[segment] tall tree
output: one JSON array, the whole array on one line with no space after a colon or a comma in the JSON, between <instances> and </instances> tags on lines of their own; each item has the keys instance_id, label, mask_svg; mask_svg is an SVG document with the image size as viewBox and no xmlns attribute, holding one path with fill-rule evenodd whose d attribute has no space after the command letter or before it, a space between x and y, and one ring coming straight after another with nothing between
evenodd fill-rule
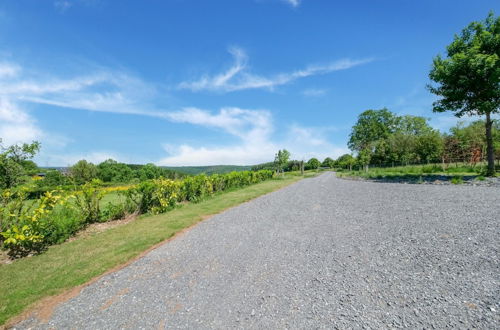
<instances>
[{"instance_id":1,"label":"tall tree","mask_svg":"<svg viewBox=\"0 0 500 330\"><path fill-rule=\"evenodd\" d=\"M358 152L366 148L371 147L372 143L381 139L384 139L394 132L396 126L397 120L396 116L386 108L378 110L367 110L360 114L356 123L352 128L348 145L350 149Z\"/></svg>"},{"instance_id":2,"label":"tall tree","mask_svg":"<svg viewBox=\"0 0 500 330\"><path fill-rule=\"evenodd\" d=\"M307 168L310 169L318 169L320 167L321 163L317 158L311 158L307 163Z\"/></svg>"},{"instance_id":3,"label":"tall tree","mask_svg":"<svg viewBox=\"0 0 500 330\"><path fill-rule=\"evenodd\" d=\"M279 150L277 154L275 156L275 162L274 160L275 165L277 168L278 172L281 171L283 171L289 160L290 156L290 152L285 149L281 150Z\"/></svg>"},{"instance_id":4,"label":"tall tree","mask_svg":"<svg viewBox=\"0 0 500 330\"><path fill-rule=\"evenodd\" d=\"M80 160L70 168L70 172L71 176L77 184L83 184L89 182L93 179L97 178L97 167L92 163L88 162L85 160Z\"/></svg>"},{"instance_id":5,"label":"tall tree","mask_svg":"<svg viewBox=\"0 0 500 330\"><path fill-rule=\"evenodd\" d=\"M436 56L433 61L433 66L429 74L430 79L438 84L427 86L431 92L442 97L433 104L433 110L436 112L453 111L458 118L467 115L486 116L485 128L487 147L487 154L488 166L487 175L493 176L495 171L494 166L494 155L492 131L492 120L491 115L500 111L500 17L496 17L491 12L483 22L474 22L461 31L461 35L456 35L453 41L447 48L447 57Z\"/></svg>"}]
</instances>

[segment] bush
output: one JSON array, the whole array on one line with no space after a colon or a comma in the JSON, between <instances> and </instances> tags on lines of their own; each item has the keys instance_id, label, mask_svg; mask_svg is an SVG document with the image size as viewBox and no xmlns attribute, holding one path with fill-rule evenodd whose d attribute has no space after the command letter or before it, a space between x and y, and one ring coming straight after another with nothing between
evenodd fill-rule
<instances>
[{"instance_id":1,"label":"bush","mask_svg":"<svg viewBox=\"0 0 500 330\"><path fill-rule=\"evenodd\" d=\"M4 248L9 249L9 255L14 258L24 256L33 252L37 253L42 251L45 247L51 243L45 234L51 226L51 217L54 212L56 205L60 204L62 208L67 199L56 191L48 192L37 201L28 201L26 198L27 194L26 190L22 189L17 191L5 190L2 193L0 203L0 242Z\"/></svg>"},{"instance_id":2,"label":"bush","mask_svg":"<svg viewBox=\"0 0 500 330\"><path fill-rule=\"evenodd\" d=\"M104 192L100 189L101 181L97 179L95 179L90 182L83 185L80 191L77 191L74 196L76 197L76 204L80 210L82 214L84 223L88 224L98 222L101 218L100 206L100 202L104 195Z\"/></svg>"},{"instance_id":3,"label":"bush","mask_svg":"<svg viewBox=\"0 0 500 330\"><path fill-rule=\"evenodd\" d=\"M257 183L273 178L274 172L270 170L263 170L254 172L248 171L207 176L203 174L175 181L163 178L149 180L132 187L107 188L111 191L117 191L125 196L125 200L116 204L108 203L101 211L100 204L101 200L106 192L99 180L94 180L81 186L79 191L74 191L72 195L61 190L45 192L38 200L28 200L29 188L25 187L14 191L4 190L0 196L0 245L9 250L9 256L14 257L20 257L43 251L48 245L61 243L73 235L87 224L123 218L127 214L135 212L156 214L165 212L174 207L177 203L187 201L198 201L214 193ZM74 203L68 200L74 198Z\"/></svg>"},{"instance_id":4,"label":"bush","mask_svg":"<svg viewBox=\"0 0 500 330\"><path fill-rule=\"evenodd\" d=\"M140 213L146 213L150 212L156 214L164 212L175 205L177 201L182 201L181 182L168 179L161 178L143 182L137 186L125 192L129 211L136 210Z\"/></svg>"},{"instance_id":5,"label":"bush","mask_svg":"<svg viewBox=\"0 0 500 330\"><path fill-rule=\"evenodd\" d=\"M69 203L56 207L47 219L47 222L41 231L43 238L45 244L49 245L62 243L75 234L84 226L82 215L76 207L70 203Z\"/></svg>"}]
</instances>

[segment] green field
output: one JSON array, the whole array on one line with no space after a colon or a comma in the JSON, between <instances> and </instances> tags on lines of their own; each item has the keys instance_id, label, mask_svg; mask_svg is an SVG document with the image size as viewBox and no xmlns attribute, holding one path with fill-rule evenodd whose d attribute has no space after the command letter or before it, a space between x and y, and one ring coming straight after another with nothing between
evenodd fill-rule
<instances>
[{"instance_id":1,"label":"green field","mask_svg":"<svg viewBox=\"0 0 500 330\"><path fill-rule=\"evenodd\" d=\"M130 260L154 245L171 237L181 230L191 226L211 215L215 214L261 195L274 191L303 178L295 173L232 191L220 193L198 203L190 203L180 206L169 212L154 216L142 216L127 224L58 245L52 246L43 254L17 260L10 264L0 265L0 324L4 324L8 319L20 313L34 303L45 297L56 295L66 290L82 284L107 271ZM115 194L111 194L107 199L117 198ZM306 177L314 176L316 173L307 173Z\"/></svg>"}]
</instances>

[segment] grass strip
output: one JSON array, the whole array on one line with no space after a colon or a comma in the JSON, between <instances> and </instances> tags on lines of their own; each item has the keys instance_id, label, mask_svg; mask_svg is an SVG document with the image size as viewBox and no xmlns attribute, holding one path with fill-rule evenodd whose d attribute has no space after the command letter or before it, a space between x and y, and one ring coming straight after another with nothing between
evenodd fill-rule
<instances>
[{"instance_id":1,"label":"grass strip","mask_svg":"<svg viewBox=\"0 0 500 330\"><path fill-rule=\"evenodd\" d=\"M18 260L10 264L0 265L0 325L5 323L8 319L19 314L36 302L45 297L56 295L69 289L85 283L113 268L127 262L149 248L173 236L181 230L191 226L205 218L264 194L277 190L303 178L295 175L289 175L279 179L275 179L236 190L219 194L198 203L192 203L184 205L166 213L154 216L143 216L125 225L113 228L106 231L51 247L45 253L35 256Z\"/></svg>"}]
</instances>

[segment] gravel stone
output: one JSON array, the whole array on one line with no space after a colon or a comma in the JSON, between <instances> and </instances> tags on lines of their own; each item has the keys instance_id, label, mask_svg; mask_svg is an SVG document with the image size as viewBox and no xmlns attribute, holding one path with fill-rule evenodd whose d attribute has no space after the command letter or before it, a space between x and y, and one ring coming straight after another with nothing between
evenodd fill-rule
<instances>
[{"instance_id":1,"label":"gravel stone","mask_svg":"<svg viewBox=\"0 0 500 330\"><path fill-rule=\"evenodd\" d=\"M184 234L152 251L127 267L106 276L82 290L79 295L57 307L47 324L33 317L18 324L16 328L65 329L167 328L190 329L227 328L302 328L306 329L383 328L473 328L492 329L500 327L500 281L499 257L500 188L459 185L410 185L337 179L333 173L326 173L314 178L305 179L285 188L226 211L203 222Z\"/></svg>"}]
</instances>

